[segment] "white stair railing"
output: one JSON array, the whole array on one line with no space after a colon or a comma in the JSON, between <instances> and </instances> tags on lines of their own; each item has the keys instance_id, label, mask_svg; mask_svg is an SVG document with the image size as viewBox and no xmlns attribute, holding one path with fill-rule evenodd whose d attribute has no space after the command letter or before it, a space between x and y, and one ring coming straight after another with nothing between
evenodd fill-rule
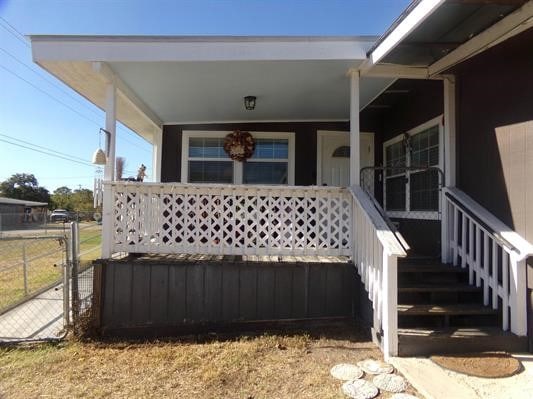
<instances>
[{"instance_id":1,"label":"white stair railing","mask_svg":"<svg viewBox=\"0 0 533 399\"><path fill-rule=\"evenodd\" d=\"M358 185L350 188L352 195L352 224L353 228L352 247L352 258L367 292L369 299L372 303L374 319L374 336L378 333L382 333L380 345L386 358L398 355L397 317L397 295L398 291L397 272L397 257L405 257L406 253L398 238L380 214L369 196Z\"/></svg>"},{"instance_id":2,"label":"white stair railing","mask_svg":"<svg viewBox=\"0 0 533 399\"><path fill-rule=\"evenodd\" d=\"M443 193L443 260L456 266L468 269L469 283L478 287L483 287L483 295L484 305L497 309L502 308L502 330L511 330L515 335L523 336L527 334L527 317L526 294L527 289L526 262L527 257L533 255L533 246L466 194L457 188L444 188Z\"/></svg>"},{"instance_id":3,"label":"white stair railing","mask_svg":"<svg viewBox=\"0 0 533 399\"><path fill-rule=\"evenodd\" d=\"M104 182L104 239L106 244L104 256L114 252L129 252L163 254L179 253L186 254L234 255L290 255L351 256L351 196L346 189L334 187L308 187L205 184L115 182Z\"/></svg>"}]
</instances>

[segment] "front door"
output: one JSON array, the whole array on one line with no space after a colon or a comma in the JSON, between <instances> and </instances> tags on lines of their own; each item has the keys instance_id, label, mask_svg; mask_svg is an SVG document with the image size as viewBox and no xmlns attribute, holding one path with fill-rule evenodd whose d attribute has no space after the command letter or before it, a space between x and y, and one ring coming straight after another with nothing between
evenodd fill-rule
<instances>
[{"instance_id":1,"label":"front door","mask_svg":"<svg viewBox=\"0 0 533 399\"><path fill-rule=\"evenodd\" d=\"M333 131L319 131L317 143L318 147L317 178L317 185L324 185L345 187L349 185L350 179L350 166L349 162L350 152L350 136L349 132ZM368 166L374 166L374 137L373 133L360 133L360 164L361 168Z\"/></svg>"}]
</instances>

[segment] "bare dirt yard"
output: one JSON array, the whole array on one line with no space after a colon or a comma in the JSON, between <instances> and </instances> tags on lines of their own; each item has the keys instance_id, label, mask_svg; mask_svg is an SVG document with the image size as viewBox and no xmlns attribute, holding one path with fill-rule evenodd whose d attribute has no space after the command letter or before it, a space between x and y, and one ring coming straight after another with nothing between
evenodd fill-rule
<instances>
[{"instance_id":1,"label":"bare dirt yard","mask_svg":"<svg viewBox=\"0 0 533 399\"><path fill-rule=\"evenodd\" d=\"M368 338L354 327L343 327L304 333L251 335L232 338L213 335L188 337L187 339L144 342L82 342L72 341L59 344L41 344L28 347L0 348L0 398L108 398L241 398L245 399L274 398L344 398L340 390L341 382L330 376L329 369L336 364L344 362L353 363L367 358L382 359L381 352ZM384 393L378 398L388 398L391 394ZM411 387L408 392L415 393Z\"/></svg>"}]
</instances>

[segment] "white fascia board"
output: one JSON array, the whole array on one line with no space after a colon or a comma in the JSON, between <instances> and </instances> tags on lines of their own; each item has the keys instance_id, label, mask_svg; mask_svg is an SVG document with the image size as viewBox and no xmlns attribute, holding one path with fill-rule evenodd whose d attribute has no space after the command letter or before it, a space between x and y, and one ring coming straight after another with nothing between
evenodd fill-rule
<instances>
[{"instance_id":1,"label":"white fascia board","mask_svg":"<svg viewBox=\"0 0 533 399\"><path fill-rule=\"evenodd\" d=\"M446 0L421 0L411 11L385 38L371 53L369 57L369 62L365 65L365 69L369 69L379 62L384 57L399 43L418 26L442 4Z\"/></svg>"},{"instance_id":2,"label":"white fascia board","mask_svg":"<svg viewBox=\"0 0 533 399\"><path fill-rule=\"evenodd\" d=\"M366 60L366 53L375 41L375 37L333 38L213 38L162 37L162 38L73 36L30 36L34 60L59 61L105 61L109 62L190 61L228 61L281 60Z\"/></svg>"},{"instance_id":3,"label":"white fascia board","mask_svg":"<svg viewBox=\"0 0 533 399\"><path fill-rule=\"evenodd\" d=\"M504 37L508 39L511 33L518 34L523 30L517 28L524 24L528 24L533 15L533 1L529 1L521 7L501 20L457 48L444 57L429 66L428 70L430 75L437 74L485 50Z\"/></svg>"},{"instance_id":4,"label":"white fascia board","mask_svg":"<svg viewBox=\"0 0 533 399\"><path fill-rule=\"evenodd\" d=\"M158 130L160 130L163 123L159 116L139 98L136 94L112 69L107 63L101 62L93 62L93 69L97 72L102 74L108 81L113 82L118 91L122 94L127 101L149 120L153 123Z\"/></svg>"}]
</instances>

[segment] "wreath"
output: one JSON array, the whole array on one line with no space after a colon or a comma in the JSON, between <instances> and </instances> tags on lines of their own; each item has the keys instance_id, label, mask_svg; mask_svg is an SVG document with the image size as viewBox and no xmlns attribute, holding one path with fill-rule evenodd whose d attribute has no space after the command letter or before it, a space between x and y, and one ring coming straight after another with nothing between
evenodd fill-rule
<instances>
[{"instance_id":1,"label":"wreath","mask_svg":"<svg viewBox=\"0 0 533 399\"><path fill-rule=\"evenodd\" d=\"M248 132L244 132L237 130L225 136L223 147L225 151L229 156L233 160L241 161L242 162L249 158L253 155L255 147L255 142L253 136Z\"/></svg>"}]
</instances>

